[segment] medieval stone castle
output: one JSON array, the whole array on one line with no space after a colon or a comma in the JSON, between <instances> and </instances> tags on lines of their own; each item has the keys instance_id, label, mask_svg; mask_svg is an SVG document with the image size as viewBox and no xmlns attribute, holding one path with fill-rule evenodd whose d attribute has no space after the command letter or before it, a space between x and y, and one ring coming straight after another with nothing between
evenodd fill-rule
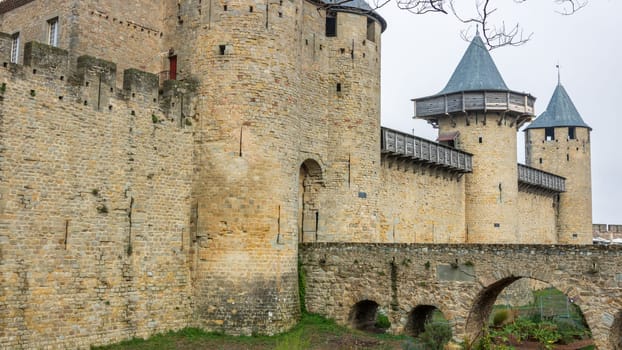
<instances>
[{"instance_id":1,"label":"medieval stone castle","mask_svg":"<svg viewBox=\"0 0 622 350\"><path fill-rule=\"evenodd\" d=\"M343 3L317 0L187 0L183 1L5 0L0 2L0 291L0 348L84 347L191 326L237 334L284 332L299 319L297 263L299 242L591 244L590 128L581 118L562 85L556 87L546 111L526 127L526 165L516 164L517 131L534 117L534 96L508 88L478 36L473 40L443 92L414 100L416 118L426 119L440 130L436 142L380 126L380 36L387 23L362 0Z\"/></svg>"}]
</instances>

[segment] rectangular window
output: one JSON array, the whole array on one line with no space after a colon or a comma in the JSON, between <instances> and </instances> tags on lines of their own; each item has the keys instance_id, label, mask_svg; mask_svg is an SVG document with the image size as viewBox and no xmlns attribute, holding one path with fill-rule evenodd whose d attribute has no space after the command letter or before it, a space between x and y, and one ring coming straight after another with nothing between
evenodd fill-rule
<instances>
[{"instance_id":1,"label":"rectangular window","mask_svg":"<svg viewBox=\"0 0 622 350\"><path fill-rule=\"evenodd\" d=\"M18 63L19 58L20 40L20 33L18 32L12 35L11 58L11 62L14 63Z\"/></svg>"},{"instance_id":2,"label":"rectangular window","mask_svg":"<svg viewBox=\"0 0 622 350\"><path fill-rule=\"evenodd\" d=\"M571 139L576 139L576 130L574 126L572 126L568 128L568 138Z\"/></svg>"},{"instance_id":3,"label":"rectangular window","mask_svg":"<svg viewBox=\"0 0 622 350\"><path fill-rule=\"evenodd\" d=\"M373 19L369 18L367 18L367 40L374 42L375 42L375 22Z\"/></svg>"},{"instance_id":4,"label":"rectangular window","mask_svg":"<svg viewBox=\"0 0 622 350\"><path fill-rule=\"evenodd\" d=\"M551 127L547 127L546 129L545 127L545 140L547 141L551 141L555 140L555 128Z\"/></svg>"},{"instance_id":5,"label":"rectangular window","mask_svg":"<svg viewBox=\"0 0 622 350\"><path fill-rule=\"evenodd\" d=\"M333 12L327 12L326 17L326 26L325 30L326 34L326 37L336 37L337 35L337 13Z\"/></svg>"},{"instance_id":6,"label":"rectangular window","mask_svg":"<svg viewBox=\"0 0 622 350\"><path fill-rule=\"evenodd\" d=\"M59 21L58 16L47 21L48 25L48 44L55 47L58 46L58 37Z\"/></svg>"}]
</instances>

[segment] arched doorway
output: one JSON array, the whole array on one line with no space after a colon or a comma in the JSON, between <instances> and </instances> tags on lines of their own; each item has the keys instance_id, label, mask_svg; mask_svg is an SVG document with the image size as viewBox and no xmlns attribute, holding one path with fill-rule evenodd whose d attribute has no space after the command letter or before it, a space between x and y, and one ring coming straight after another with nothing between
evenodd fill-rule
<instances>
[{"instance_id":1,"label":"arched doorway","mask_svg":"<svg viewBox=\"0 0 622 350\"><path fill-rule=\"evenodd\" d=\"M298 186L299 186L298 211L298 230L300 242L308 242L317 241L318 237L319 224L320 220L320 206L319 193L323 183L322 170L318 162L312 159L307 159L300 166Z\"/></svg>"}]
</instances>

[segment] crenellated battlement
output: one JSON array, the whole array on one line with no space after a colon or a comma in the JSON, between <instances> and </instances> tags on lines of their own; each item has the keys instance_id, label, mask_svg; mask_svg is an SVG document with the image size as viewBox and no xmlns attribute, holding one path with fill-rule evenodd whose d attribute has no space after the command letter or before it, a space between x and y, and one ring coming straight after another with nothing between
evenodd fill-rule
<instances>
[{"instance_id":1,"label":"crenellated battlement","mask_svg":"<svg viewBox=\"0 0 622 350\"><path fill-rule=\"evenodd\" d=\"M27 42L24 47L24 65L10 63L11 36L0 32L0 60L7 76L4 81L5 87L10 84L8 80L19 79L31 82L32 87L31 94L36 95L37 84L42 84L55 90L59 101L73 101L101 112L110 111L117 108L153 110L158 121L169 120L182 128L192 126L191 118L195 116L194 107L197 82L193 80L189 81L166 81L160 89L159 77L155 74L132 68L123 71L123 87L117 86L117 65L113 62L86 55L78 57L75 65L71 64L69 51L37 42ZM181 99L186 103L180 104Z\"/></svg>"}]
</instances>

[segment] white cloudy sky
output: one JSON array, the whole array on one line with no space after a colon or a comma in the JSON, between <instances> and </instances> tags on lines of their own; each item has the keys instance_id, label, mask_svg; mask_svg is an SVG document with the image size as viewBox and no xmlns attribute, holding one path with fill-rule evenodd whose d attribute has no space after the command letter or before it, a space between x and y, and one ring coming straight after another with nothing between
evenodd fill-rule
<instances>
[{"instance_id":1,"label":"white cloudy sky","mask_svg":"<svg viewBox=\"0 0 622 350\"><path fill-rule=\"evenodd\" d=\"M572 16L562 16L556 13L553 0L533 0L521 5L508 0L495 0L499 8L496 19L504 19L507 25L520 22L526 33L533 32L532 40L523 46L502 48L491 51L492 55L507 85L513 90L529 92L537 98L536 111L538 115L545 109L557 82L556 63L560 62L562 82L584 120L593 128L592 143L593 222L598 223L622 224L622 211L618 204L622 195L622 148L617 142L622 140L622 67L622 31L619 21L622 16L622 0L591 0L588 6ZM424 122L412 120L413 106L409 99L434 94L443 88L468 45L460 36L460 30L465 26L449 15L434 14L416 15L398 9L393 2L377 11L389 22L382 38L382 125L414 133L434 140L436 132ZM518 162L524 162L523 132L519 132Z\"/></svg>"}]
</instances>

